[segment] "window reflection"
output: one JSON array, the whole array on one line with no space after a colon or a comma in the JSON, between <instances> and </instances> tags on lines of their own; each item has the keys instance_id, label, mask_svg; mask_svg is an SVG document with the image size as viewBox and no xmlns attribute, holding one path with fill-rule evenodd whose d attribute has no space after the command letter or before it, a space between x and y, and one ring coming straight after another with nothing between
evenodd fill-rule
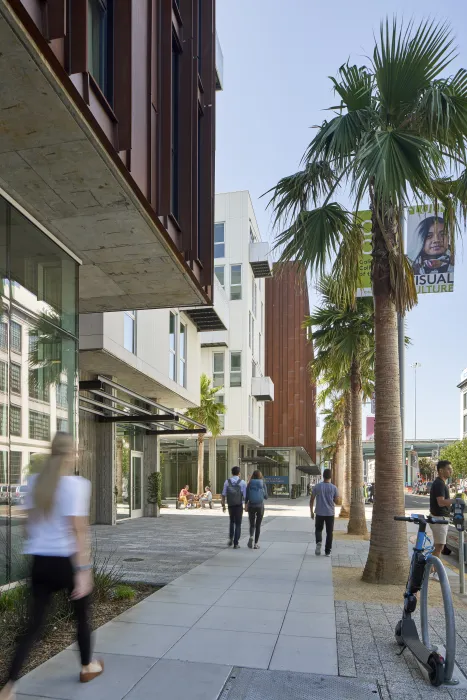
<instances>
[{"instance_id":1,"label":"window reflection","mask_svg":"<svg viewBox=\"0 0 467 700\"><path fill-rule=\"evenodd\" d=\"M56 430L75 431L77 375L77 263L20 213L0 197L0 585L24 575L24 561L20 554L22 547L21 509L16 500L11 497L11 487L25 483L30 469L31 455L41 455L48 451L50 440Z\"/></svg>"}]
</instances>

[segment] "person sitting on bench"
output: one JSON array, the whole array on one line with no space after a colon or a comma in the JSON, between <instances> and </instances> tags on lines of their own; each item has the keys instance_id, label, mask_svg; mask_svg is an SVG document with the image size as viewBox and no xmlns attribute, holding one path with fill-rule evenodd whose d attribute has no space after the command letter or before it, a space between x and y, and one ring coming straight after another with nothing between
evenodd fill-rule
<instances>
[{"instance_id":1,"label":"person sitting on bench","mask_svg":"<svg viewBox=\"0 0 467 700\"><path fill-rule=\"evenodd\" d=\"M209 486L207 486L206 485L204 495L200 496L199 501L201 505L202 508L205 508L205 504L208 503L210 508L212 508L212 492Z\"/></svg>"},{"instance_id":2,"label":"person sitting on bench","mask_svg":"<svg viewBox=\"0 0 467 700\"><path fill-rule=\"evenodd\" d=\"M192 505L195 497L189 490L189 485L186 485L185 487L181 489L179 496L179 502L184 504L187 509L189 503Z\"/></svg>"}]
</instances>

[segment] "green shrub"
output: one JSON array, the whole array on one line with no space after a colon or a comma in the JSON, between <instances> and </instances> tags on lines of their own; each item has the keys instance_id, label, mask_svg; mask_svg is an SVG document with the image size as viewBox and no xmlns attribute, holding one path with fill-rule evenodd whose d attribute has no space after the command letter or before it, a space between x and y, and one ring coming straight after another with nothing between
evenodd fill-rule
<instances>
[{"instance_id":1,"label":"green shrub","mask_svg":"<svg viewBox=\"0 0 467 700\"><path fill-rule=\"evenodd\" d=\"M116 600L131 600L135 598L136 593L134 589L130 586L125 584L120 584L114 589L113 594L113 598Z\"/></svg>"},{"instance_id":2,"label":"green shrub","mask_svg":"<svg viewBox=\"0 0 467 700\"><path fill-rule=\"evenodd\" d=\"M149 504L156 505L160 508L162 504L162 472L154 472L148 475L148 496L147 501Z\"/></svg>"},{"instance_id":3,"label":"green shrub","mask_svg":"<svg viewBox=\"0 0 467 700\"><path fill-rule=\"evenodd\" d=\"M109 552L100 552L96 537L93 550L93 565L94 587L94 599L102 601L112 599L113 592L117 587L123 583L123 569L118 560L113 559L116 550Z\"/></svg>"}]
</instances>

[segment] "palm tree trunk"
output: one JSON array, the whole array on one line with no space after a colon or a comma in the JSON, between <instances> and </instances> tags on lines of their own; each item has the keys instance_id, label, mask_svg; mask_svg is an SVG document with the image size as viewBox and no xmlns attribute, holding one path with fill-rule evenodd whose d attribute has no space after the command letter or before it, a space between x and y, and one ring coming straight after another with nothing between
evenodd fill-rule
<instances>
[{"instance_id":1,"label":"palm tree trunk","mask_svg":"<svg viewBox=\"0 0 467 700\"><path fill-rule=\"evenodd\" d=\"M344 417L344 433L345 455L343 475L342 504L340 515L343 518L348 518L350 514L350 499L351 477L351 409L350 398L348 395L345 400Z\"/></svg>"},{"instance_id":2,"label":"palm tree trunk","mask_svg":"<svg viewBox=\"0 0 467 700\"><path fill-rule=\"evenodd\" d=\"M198 462L197 485L197 494L201 495L204 491L204 434L200 433L198 436Z\"/></svg>"},{"instance_id":3,"label":"palm tree trunk","mask_svg":"<svg viewBox=\"0 0 467 700\"><path fill-rule=\"evenodd\" d=\"M397 318L395 305L390 297L390 274L387 248L374 213L373 218L373 286L375 310L375 400L376 404L375 423L375 494L369 554L363 574L363 580L372 583L403 584L406 580L408 565L407 530L404 522L394 522L394 516L405 515L404 501L400 409Z\"/></svg>"},{"instance_id":4,"label":"palm tree trunk","mask_svg":"<svg viewBox=\"0 0 467 700\"><path fill-rule=\"evenodd\" d=\"M335 505L342 505L343 481L344 464L345 456L344 433L342 430L336 441L336 445L333 470L333 480L338 490L338 498Z\"/></svg>"},{"instance_id":5,"label":"palm tree trunk","mask_svg":"<svg viewBox=\"0 0 467 700\"><path fill-rule=\"evenodd\" d=\"M360 372L358 361L354 359L351 366L351 411L352 415L351 430L351 483L350 516L348 527L348 534L364 535L368 534L365 515L365 509L363 489L363 465L362 442L362 396Z\"/></svg>"}]
</instances>

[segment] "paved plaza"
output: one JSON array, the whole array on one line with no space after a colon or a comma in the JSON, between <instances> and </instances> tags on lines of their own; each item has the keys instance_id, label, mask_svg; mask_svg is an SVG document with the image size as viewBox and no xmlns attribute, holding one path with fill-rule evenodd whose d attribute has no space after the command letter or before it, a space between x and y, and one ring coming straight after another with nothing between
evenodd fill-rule
<instances>
[{"instance_id":1,"label":"paved plaza","mask_svg":"<svg viewBox=\"0 0 467 700\"><path fill-rule=\"evenodd\" d=\"M247 549L246 517L240 551L226 548L227 517L219 511L194 512L164 511L162 519L125 522L114 528L94 528L99 548L123 559L127 577L167 584L154 594L96 631L95 654L105 660L106 673L87 687L77 684L77 650L69 648L26 676L19 683L19 700L76 700L148 700L156 696L177 700L190 696L200 700L251 700L289 697L298 700L356 699L420 700L428 695L440 700L456 700L467 697L467 687L433 689L425 680L410 652L399 656L392 633L400 612L400 606L334 599L333 567L355 567L360 559L364 560L369 543L336 539L332 558L314 556L314 525L304 498L293 505L289 502L270 503L259 550ZM456 611L459 666L467 670L467 611ZM434 641L442 641L442 617L440 611L432 610L430 620ZM346 521L336 521L337 531L345 530Z\"/></svg>"}]
</instances>

